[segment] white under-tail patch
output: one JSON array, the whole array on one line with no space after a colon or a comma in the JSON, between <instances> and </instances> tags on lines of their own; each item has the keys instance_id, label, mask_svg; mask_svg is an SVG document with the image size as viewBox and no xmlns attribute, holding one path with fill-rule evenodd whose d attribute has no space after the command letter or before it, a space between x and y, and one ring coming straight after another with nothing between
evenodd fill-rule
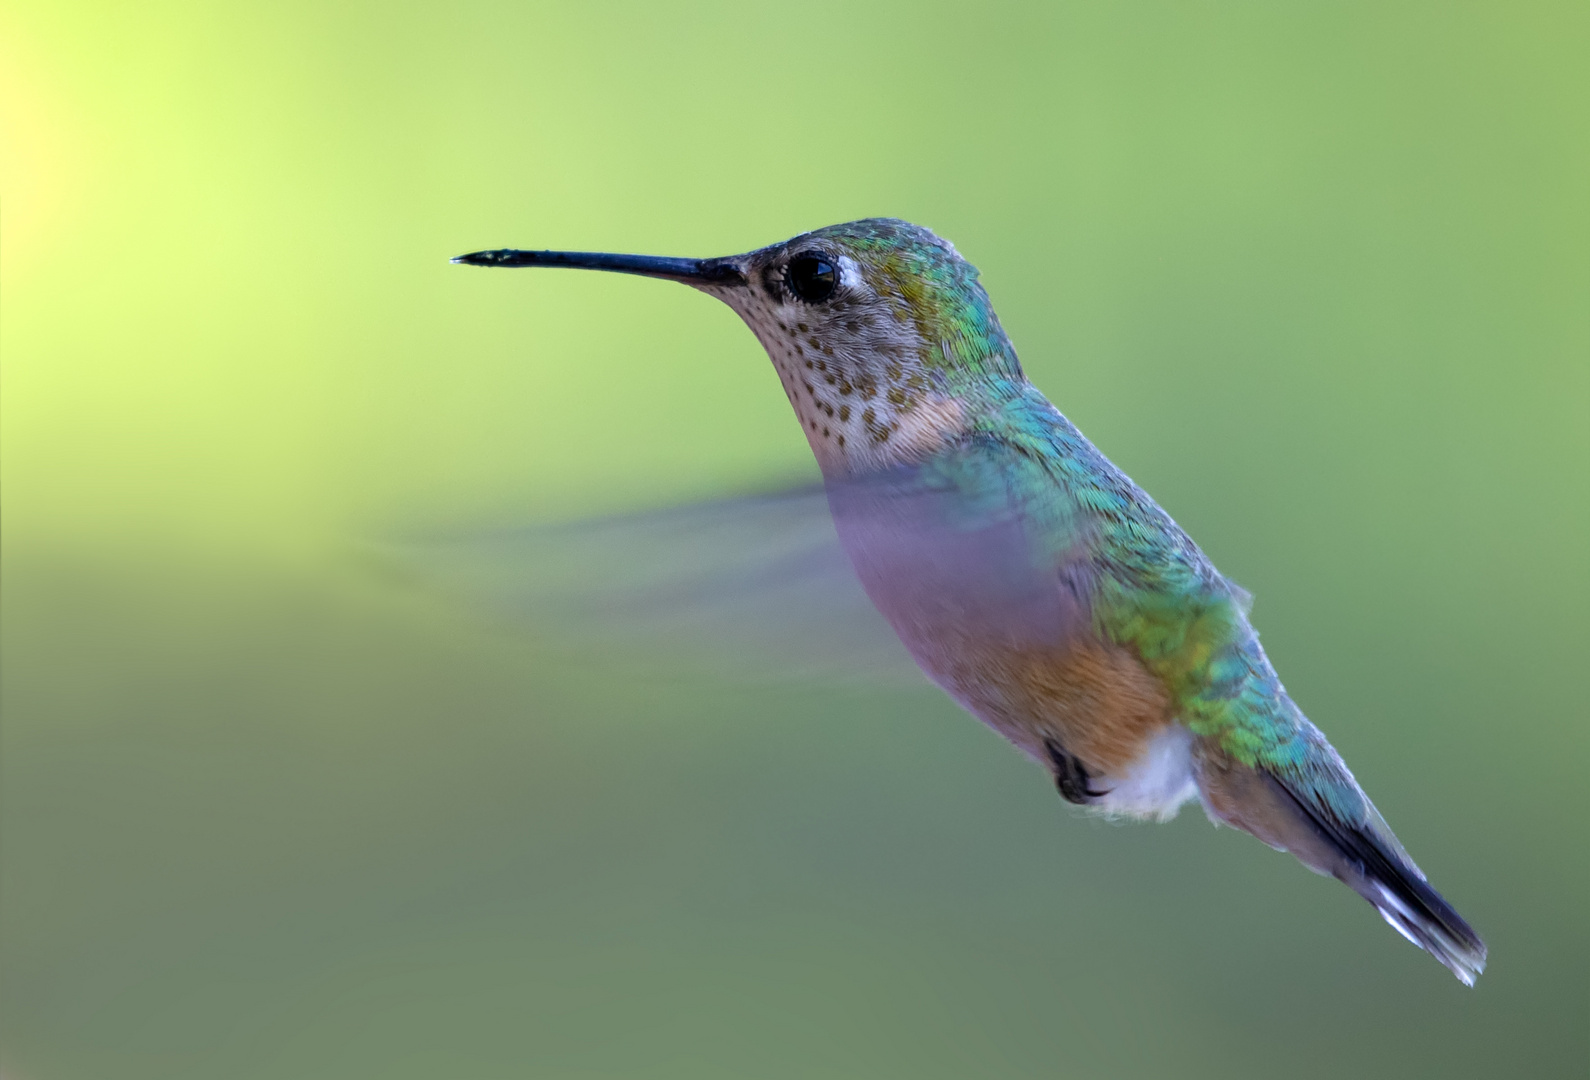
<instances>
[{"instance_id":1,"label":"white under-tail patch","mask_svg":"<svg viewBox=\"0 0 1590 1080\"><path fill-rule=\"evenodd\" d=\"M1121 774L1103 777L1093 782L1096 788L1108 788L1108 793L1091 804L1091 808L1109 814L1164 821L1172 819L1183 804L1197 796L1192 757L1193 735L1185 728L1173 722L1150 739L1144 749Z\"/></svg>"},{"instance_id":2,"label":"white under-tail patch","mask_svg":"<svg viewBox=\"0 0 1590 1080\"><path fill-rule=\"evenodd\" d=\"M1425 948L1408 928L1408 924L1415 923L1417 918L1412 910L1381 883L1372 881L1371 884L1380 898L1378 901L1373 901L1379 913L1385 921L1407 940L1420 948ZM1472 985L1473 979L1458 975L1466 984Z\"/></svg>"}]
</instances>

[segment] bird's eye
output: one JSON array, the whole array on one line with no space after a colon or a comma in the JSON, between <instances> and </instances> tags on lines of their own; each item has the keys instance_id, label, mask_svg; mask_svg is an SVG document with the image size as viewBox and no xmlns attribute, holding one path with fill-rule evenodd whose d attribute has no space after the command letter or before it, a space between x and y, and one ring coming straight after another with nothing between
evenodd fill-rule
<instances>
[{"instance_id":1,"label":"bird's eye","mask_svg":"<svg viewBox=\"0 0 1590 1080\"><path fill-rule=\"evenodd\" d=\"M787 274L789 287L795 295L808 304L816 304L827 300L833 293L837 285L839 276L835 263L829 257L816 253L797 255L789 264Z\"/></svg>"}]
</instances>

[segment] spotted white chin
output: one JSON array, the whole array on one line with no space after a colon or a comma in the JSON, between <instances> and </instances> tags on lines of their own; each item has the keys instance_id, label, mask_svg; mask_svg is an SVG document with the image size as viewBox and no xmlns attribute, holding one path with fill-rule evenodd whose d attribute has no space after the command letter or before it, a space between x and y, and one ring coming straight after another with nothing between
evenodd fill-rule
<instances>
[{"instance_id":1,"label":"spotted white chin","mask_svg":"<svg viewBox=\"0 0 1590 1080\"><path fill-rule=\"evenodd\" d=\"M1150 739L1142 753L1132 762L1124 773L1101 778L1096 786L1109 789L1108 793L1091 804L1090 808L1108 814L1163 821L1173 818L1181 806L1197 796L1192 759L1193 735L1179 724L1171 724Z\"/></svg>"}]
</instances>

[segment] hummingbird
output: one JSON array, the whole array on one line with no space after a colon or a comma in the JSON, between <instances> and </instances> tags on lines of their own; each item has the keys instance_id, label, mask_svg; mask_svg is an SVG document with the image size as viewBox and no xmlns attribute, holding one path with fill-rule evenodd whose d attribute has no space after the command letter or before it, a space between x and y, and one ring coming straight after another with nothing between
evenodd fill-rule
<instances>
[{"instance_id":1,"label":"hummingbird","mask_svg":"<svg viewBox=\"0 0 1590 1080\"><path fill-rule=\"evenodd\" d=\"M1330 743L1287 694L1249 620L1251 596L1225 577L1161 507L1097 449L1027 378L974 267L933 231L896 219L873 218L829 226L744 254L703 259L605 253L503 249L460 255L453 262L488 267L562 267L620 272L681 282L724 301L752 330L771 360L819 467L835 531L863 589L920 669L961 706L1047 770L1061 798L1106 816L1164 821L1195 797L1211 820L1244 831L1358 892L1396 930L1472 986L1488 955L1482 939L1426 881Z\"/></svg>"}]
</instances>

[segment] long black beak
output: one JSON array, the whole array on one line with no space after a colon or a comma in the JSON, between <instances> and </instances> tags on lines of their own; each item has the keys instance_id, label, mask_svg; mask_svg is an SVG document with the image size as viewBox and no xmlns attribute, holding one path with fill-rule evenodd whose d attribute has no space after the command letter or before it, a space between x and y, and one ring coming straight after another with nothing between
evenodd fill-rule
<instances>
[{"instance_id":1,"label":"long black beak","mask_svg":"<svg viewBox=\"0 0 1590 1080\"><path fill-rule=\"evenodd\" d=\"M500 249L475 252L455 257L451 262L478 266L509 267L544 266L611 271L679 281L687 284L744 285L746 278L734 259L694 259L607 253Z\"/></svg>"}]
</instances>

